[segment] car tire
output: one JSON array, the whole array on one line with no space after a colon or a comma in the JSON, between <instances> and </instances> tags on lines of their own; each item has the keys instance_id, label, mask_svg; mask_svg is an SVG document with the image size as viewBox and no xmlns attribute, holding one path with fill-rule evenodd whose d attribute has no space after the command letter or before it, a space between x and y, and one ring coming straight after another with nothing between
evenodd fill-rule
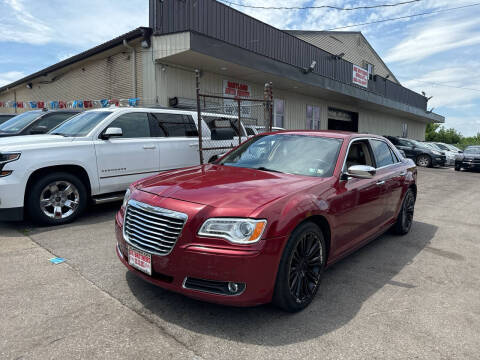
<instances>
[{"instance_id":1,"label":"car tire","mask_svg":"<svg viewBox=\"0 0 480 360\"><path fill-rule=\"evenodd\" d=\"M320 228L312 222L305 222L296 228L292 233L286 245L281 258L277 275L273 298L273 303L280 308L288 312L297 312L306 308L311 302L316 295L325 266L326 262L326 250L324 236Z\"/></svg>"},{"instance_id":2,"label":"car tire","mask_svg":"<svg viewBox=\"0 0 480 360\"><path fill-rule=\"evenodd\" d=\"M402 235L406 235L410 230L413 223L413 219L415 202L415 195L412 189L408 189L404 197L400 211L395 224L394 223L393 230L395 234Z\"/></svg>"},{"instance_id":3,"label":"car tire","mask_svg":"<svg viewBox=\"0 0 480 360\"><path fill-rule=\"evenodd\" d=\"M455 165L455 171L460 171L461 170L461 166L459 165Z\"/></svg>"},{"instance_id":4,"label":"car tire","mask_svg":"<svg viewBox=\"0 0 480 360\"><path fill-rule=\"evenodd\" d=\"M71 222L77 218L85 209L87 205L87 191L83 182L74 175L64 172L54 172L42 177L33 183L28 193L26 201L27 206L27 210L34 222L43 225L58 225Z\"/></svg>"},{"instance_id":5,"label":"car tire","mask_svg":"<svg viewBox=\"0 0 480 360\"><path fill-rule=\"evenodd\" d=\"M416 162L417 165L423 167L431 167L432 165L432 160L430 156L425 154L422 154L417 157Z\"/></svg>"}]
</instances>

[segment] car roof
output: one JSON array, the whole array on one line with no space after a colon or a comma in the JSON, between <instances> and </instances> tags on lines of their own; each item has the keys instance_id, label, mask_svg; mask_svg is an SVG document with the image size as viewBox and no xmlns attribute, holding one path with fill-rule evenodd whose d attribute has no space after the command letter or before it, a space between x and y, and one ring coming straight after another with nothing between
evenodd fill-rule
<instances>
[{"instance_id":1,"label":"car roof","mask_svg":"<svg viewBox=\"0 0 480 360\"><path fill-rule=\"evenodd\" d=\"M378 135L366 133L355 133L346 131L328 130L283 130L279 131L263 133L262 135L270 134L274 135L283 134L297 134L313 136L324 137L336 138L341 139L366 138L377 138L382 139L383 137Z\"/></svg>"},{"instance_id":2,"label":"car roof","mask_svg":"<svg viewBox=\"0 0 480 360\"><path fill-rule=\"evenodd\" d=\"M112 107L90 109L86 111L96 111L119 112L148 112L169 113L184 114L188 115L197 114L197 110L187 110L174 108L154 107L124 107L110 106ZM234 115L208 112L202 111L202 116L207 116L228 118L232 118L237 119L238 117Z\"/></svg>"}]
</instances>

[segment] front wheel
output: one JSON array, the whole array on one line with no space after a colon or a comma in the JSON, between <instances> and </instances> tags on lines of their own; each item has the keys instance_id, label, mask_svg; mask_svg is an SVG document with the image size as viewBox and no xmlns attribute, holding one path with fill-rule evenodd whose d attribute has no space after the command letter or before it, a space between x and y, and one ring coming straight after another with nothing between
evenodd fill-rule
<instances>
[{"instance_id":1,"label":"front wheel","mask_svg":"<svg viewBox=\"0 0 480 360\"><path fill-rule=\"evenodd\" d=\"M415 197L414 193L412 189L408 189L405 195L402 205L401 209L396 222L393 228L394 232L399 235L403 235L407 234L410 230L413 223L413 219L415 202Z\"/></svg>"},{"instance_id":2,"label":"front wheel","mask_svg":"<svg viewBox=\"0 0 480 360\"><path fill-rule=\"evenodd\" d=\"M416 162L418 166L425 167L431 167L432 165L432 161L430 157L430 156L423 154L419 156L418 156Z\"/></svg>"},{"instance_id":3,"label":"front wheel","mask_svg":"<svg viewBox=\"0 0 480 360\"><path fill-rule=\"evenodd\" d=\"M455 165L455 171L460 171L461 170L461 166L456 164Z\"/></svg>"},{"instance_id":4,"label":"front wheel","mask_svg":"<svg viewBox=\"0 0 480 360\"><path fill-rule=\"evenodd\" d=\"M48 174L35 182L30 189L27 199L27 209L33 221L45 225L58 225L70 222L77 218L85 209L87 204L87 192L84 184L75 176L69 173L57 172Z\"/></svg>"},{"instance_id":5,"label":"front wheel","mask_svg":"<svg viewBox=\"0 0 480 360\"><path fill-rule=\"evenodd\" d=\"M322 231L314 223L306 222L294 230L287 243L280 262L273 299L273 303L284 310L291 312L296 312L304 309L311 303L317 292L326 261L325 241Z\"/></svg>"}]
</instances>

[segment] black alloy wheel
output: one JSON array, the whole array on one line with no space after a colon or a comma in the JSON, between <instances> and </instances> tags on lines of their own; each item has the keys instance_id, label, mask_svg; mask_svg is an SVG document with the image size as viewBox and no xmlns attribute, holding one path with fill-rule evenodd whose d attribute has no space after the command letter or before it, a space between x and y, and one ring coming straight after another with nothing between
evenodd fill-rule
<instances>
[{"instance_id":1,"label":"black alloy wheel","mask_svg":"<svg viewBox=\"0 0 480 360\"><path fill-rule=\"evenodd\" d=\"M325 265L326 258L324 237L321 230L315 224L307 222L299 226L292 234L283 253L277 278L273 303L287 311L292 312L300 311L309 305L317 293L321 278Z\"/></svg>"},{"instance_id":2,"label":"black alloy wheel","mask_svg":"<svg viewBox=\"0 0 480 360\"><path fill-rule=\"evenodd\" d=\"M408 189L404 198L400 212L396 222L394 226L394 230L398 235L403 235L407 234L410 230L413 223L414 210L415 204L415 197L414 193L412 189Z\"/></svg>"}]
</instances>

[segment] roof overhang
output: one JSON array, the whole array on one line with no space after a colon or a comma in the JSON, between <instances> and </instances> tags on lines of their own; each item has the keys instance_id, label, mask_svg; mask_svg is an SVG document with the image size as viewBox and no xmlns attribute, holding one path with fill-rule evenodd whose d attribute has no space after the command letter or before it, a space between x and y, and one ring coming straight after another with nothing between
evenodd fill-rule
<instances>
[{"instance_id":1,"label":"roof overhang","mask_svg":"<svg viewBox=\"0 0 480 360\"><path fill-rule=\"evenodd\" d=\"M153 45L154 57L157 62L193 69L198 69L258 83L273 82L275 88L320 98L329 99L336 102L347 102L352 105L412 119L423 122L445 122L443 116L383 97L374 93L313 73L303 73L300 68L255 53L210 37L194 32L179 33L154 37ZM161 41L163 37L181 36L181 46L176 45L172 51L170 41ZM161 48L162 44L170 44L170 47ZM227 72L221 68L228 68Z\"/></svg>"}]
</instances>

